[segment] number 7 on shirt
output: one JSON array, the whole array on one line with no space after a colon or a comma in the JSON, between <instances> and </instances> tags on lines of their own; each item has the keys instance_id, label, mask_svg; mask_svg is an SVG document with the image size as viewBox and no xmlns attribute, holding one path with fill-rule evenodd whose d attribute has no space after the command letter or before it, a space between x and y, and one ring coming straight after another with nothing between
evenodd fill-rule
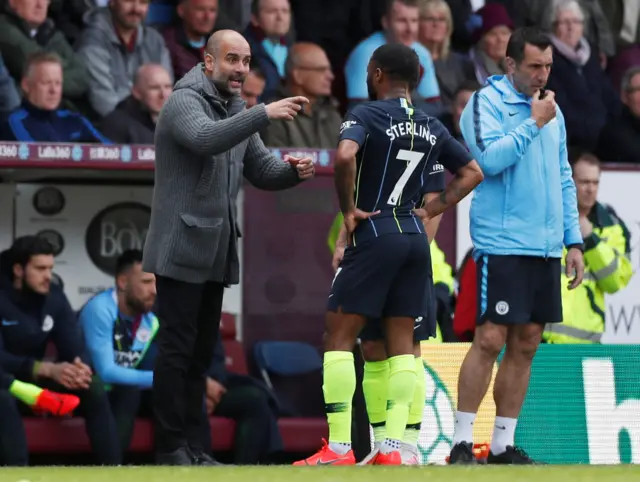
<instances>
[{"instance_id":1,"label":"number 7 on shirt","mask_svg":"<svg viewBox=\"0 0 640 482\"><path fill-rule=\"evenodd\" d=\"M396 160L407 161L407 166L405 170L398 180L387 202L390 205L397 205L406 184L426 153L401 149L400 149L396 156Z\"/></svg>"}]
</instances>

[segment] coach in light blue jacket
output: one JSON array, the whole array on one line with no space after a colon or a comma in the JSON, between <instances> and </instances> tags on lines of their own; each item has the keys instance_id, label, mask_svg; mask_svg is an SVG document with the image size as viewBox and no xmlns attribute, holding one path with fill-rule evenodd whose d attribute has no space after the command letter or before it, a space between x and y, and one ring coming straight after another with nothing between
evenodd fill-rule
<instances>
[{"instance_id":1,"label":"coach in light blue jacket","mask_svg":"<svg viewBox=\"0 0 640 482\"><path fill-rule=\"evenodd\" d=\"M560 108L556 106L556 116L540 130L531 116L531 99L516 90L507 76L492 76L487 80L487 84L473 95L463 112L460 123L465 142L482 169L485 177L483 182L476 188L470 212L470 227L475 259L482 254L535 256L561 258L564 246L582 243L578 219L576 191L571 168L568 161L565 122Z\"/></svg>"},{"instance_id":2,"label":"coach in light blue jacket","mask_svg":"<svg viewBox=\"0 0 640 482\"><path fill-rule=\"evenodd\" d=\"M554 94L543 90L554 62L550 39L537 28L522 28L513 32L507 47L506 66L507 75L490 77L484 87L474 93L461 115L461 131L467 145L483 171L485 180L476 189L470 213L470 227L478 273L478 318L474 341L461 367L458 410L456 414L454 440L449 461L454 464L474 462L472 431L479 403L486 390L494 363L503 348L507 347L496 377L494 395L497 411L488 464L530 464L534 461L515 444L515 430L523 399L528 387L530 368L546 323L560 323L562 319L561 274L563 249L568 247L567 276L574 276L570 286L577 287L583 276L582 239L578 217L576 191L568 161L564 118L554 99Z\"/></svg>"}]
</instances>

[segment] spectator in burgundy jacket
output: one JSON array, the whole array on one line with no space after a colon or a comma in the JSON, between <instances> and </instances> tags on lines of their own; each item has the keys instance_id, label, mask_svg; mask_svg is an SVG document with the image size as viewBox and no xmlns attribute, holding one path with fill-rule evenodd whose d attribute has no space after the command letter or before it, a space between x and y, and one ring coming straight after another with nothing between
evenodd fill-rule
<instances>
[{"instance_id":1,"label":"spectator in burgundy jacket","mask_svg":"<svg viewBox=\"0 0 640 482\"><path fill-rule=\"evenodd\" d=\"M203 52L208 38L213 31L218 15L218 0L181 0L177 7L177 12L180 19L178 23L164 29L162 33L168 50L169 50L174 71L174 76L176 81L181 78L199 62L203 61Z\"/></svg>"}]
</instances>

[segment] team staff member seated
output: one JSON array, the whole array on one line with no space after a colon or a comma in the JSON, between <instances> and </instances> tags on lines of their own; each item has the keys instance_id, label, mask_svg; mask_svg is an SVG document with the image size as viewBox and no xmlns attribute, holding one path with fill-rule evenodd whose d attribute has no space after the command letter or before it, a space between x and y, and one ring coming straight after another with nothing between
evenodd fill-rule
<instances>
[{"instance_id":1,"label":"team staff member seated","mask_svg":"<svg viewBox=\"0 0 640 482\"><path fill-rule=\"evenodd\" d=\"M576 186L580 227L584 243L585 276L582 284L572 291L568 289L569 280L562 269L562 286L563 322L558 324L547 324L543 336L545 342L556 344L600 343L605 327L605 294L615 293L627 286L633 273L630 257L630 234L625 224L616 214L612 207L597 202L601 168L599 159L590 153L581 153L574 157L572 164L573 178Z\"/></svg>"},{"instance_id":2,"label":"team staff member seated","mask_svg":"<svg viewBox=\"0 0 640 482\"><path fill-rule=\"evenodd\" d=\"M106 290L90 299L82 309L79 316L92 366L107 391L111 410L117 426L120 447L124 452L129 447L136 416L151 416L151 390L155 347L153 341L158 328L158 320L151 310L156 298L155 275L141 271L142 252L138 250L126 250L116 260L115 287Z\"/></svg>"},{"instance_id":3,"label":"team staff member seated","mask_svg":"<svg viewBox=\"0 0 640 482\"><path fill-rule=\"evenodd\" d=\"M30 382L57 392L72 393L80 399L79 412L84 416L87 433L98 463L102 465L119 465L121 457L115 425L109 409L109 403L100 383L92 377L91 369L81 359L83 352L80 332L76 317L61 287L51 283L54 264L53 248L45 239L34 236L26 236L16 239L10 250L0 254L0 363L4 371L21 381ZM14 437L0 439L0 451L4 456L6 465L23 465L28 458L28 451L21 412L13 399L0 397L0 426L11 426ZM43 361L48 342L53 342L57 352L57 362Z\"/></svg>"}]
</instances>

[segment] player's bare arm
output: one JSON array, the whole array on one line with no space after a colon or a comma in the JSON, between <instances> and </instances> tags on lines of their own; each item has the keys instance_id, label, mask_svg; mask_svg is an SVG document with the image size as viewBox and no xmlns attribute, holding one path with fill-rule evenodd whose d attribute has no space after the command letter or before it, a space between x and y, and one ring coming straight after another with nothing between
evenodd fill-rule
<instances>
[{"instance_id":1,"label":"player's bare arm","mask_svg":"<svg viewBox=\"0 0 640 482\"><path fill-rule=\"evenodd\" d=\"M371 217L379 212L370 213L357 209L354 200L354 193L356 178L356 155L360 147L356 142L349 139L344 139L339 143L334 163L334 181L341 211L344 217L347 234L352 233L359 221Z\"/></svg>"},{"instance_id":2,"label":"player's bare arm","mask_svg":"<svg viewBox=\"0 0 640 482\"><path fill-rule=\"evenodd\" d=\"M434 199L425 205L424 211L429 219L439 215L449 208L454 206L470 193L484 178L482 171L476 161L473 160L456 171L454 179L448 184L446 189L442 192Z\"/></svg>"},{"instance_id":3,"label":"player's bare arm","mask_svg":"<svg viewBox=\"0 0 640 482\"><path fill-rule=\"evenodd\" d=\"M332 261L332 267L334 272L338 269L339 265L342 260L346 248L348 243L348 240L346 226L343 224L340 229L336 243Z\"/></svg>"},{"instance_id":4,"label":"player's bare arm","mask_svg":"<svg viewBox=\"0 0 640 482\"><path fill-rule=\"evenodd\" d=\"M423 225L427 236L430 243L434 240L438 230L442 218L441 214L431 218L422 218ZM432 192L424 194L424 206L431 202L439 198L445 191L439 192Z\"/></svg>"},{"instance_id":5,"label":"player's bare arm","mask_svg":"<svg viewBox=\"0 0 640 482\"><path fill-rule=\"evenodd\" d=\"M338 196L340 208L343 214L353 211L355 209L354 198L356 167L356 155L359 149L359 145L354 141L347 139L340 142L337 149L334 166L334 178L336 190Z\"/></svg>"}]
</instances>

